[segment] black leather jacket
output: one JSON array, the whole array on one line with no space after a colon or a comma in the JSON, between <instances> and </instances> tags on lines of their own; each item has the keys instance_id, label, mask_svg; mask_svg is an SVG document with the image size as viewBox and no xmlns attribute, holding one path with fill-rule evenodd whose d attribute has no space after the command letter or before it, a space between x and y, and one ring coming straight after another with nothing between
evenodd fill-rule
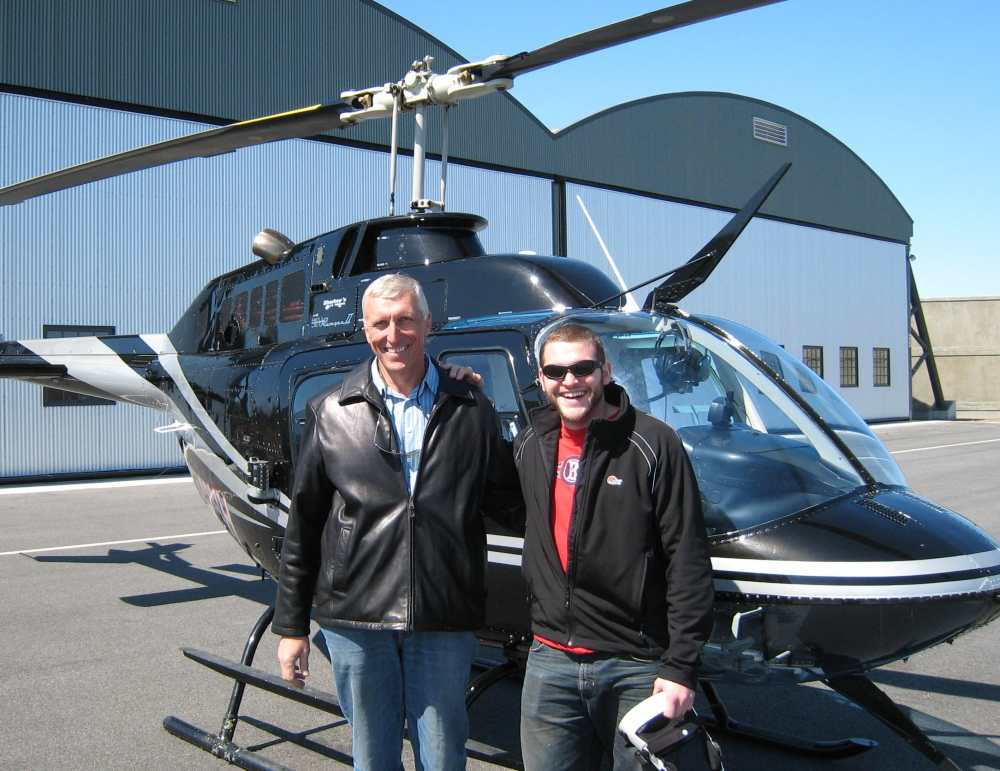
<instances>
[{"instance_id":1,"label":"black leather jacket","mask_svg":"<svg viewBox=\"0 0 1000 771\"><path fill-rule=\"evenodd\" d=\"M320 625L390 630L474 631L483 627L486 592L486 514L506 525L518 526L523 516L523 505L510 447L504 442L493 406L479 389L451 379L442 371L435 402L427 423L418 479L411 498L399 457L375 447L375 431L380 431L378 447L396 448L391 423L381 397L371 380L371 359L351 372L337 387L311 400L294 482L289 521L283 545L273 632L286 636L305 636L309 634L310 608L314 601Z\"/></svg>"},{"instance_id":2,"label":"black leather jacket","mask_svg":"<svg viewBox=\"0 0 1000 771\"><path fill-rule=\"evenodd\" d=\"M714 591L698 487L687 453L672 427L632 407L624 390L612 383L604 388L607 401L621 407L615 419L594 419L587 428L570 527L568 568L563 571L553 538L550 515L561 419L550 405L531 411L531 426L517 437L516 459L528 510L522 567L531 595L532 632L548 640L603 652L662 660L659 676L695 689L699 653L712 631Z\"/></svg>"}]
</instances>

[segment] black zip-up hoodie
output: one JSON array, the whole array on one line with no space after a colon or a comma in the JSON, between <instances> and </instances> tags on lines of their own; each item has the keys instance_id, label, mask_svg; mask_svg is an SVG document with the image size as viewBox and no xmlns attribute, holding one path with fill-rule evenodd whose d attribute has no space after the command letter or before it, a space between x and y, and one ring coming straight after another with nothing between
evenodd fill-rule
<instances>
[{"instance_id":1,"label":"black zip-up hoodie","mask_svg":"<svg viewBox=\"0 0 1000 771\"><path fill-rule=\"evenodd\" d=\"M596 419L589 423L578 475L570 529L568 567L563 572L551 528L552 485L555 477L561 418L550 404L531 411L531 425L517 438L515 455L527 509L527 523L522 566L531 595L532 632L553 642L605 652L661 660L660 677L695 689L700 650L712 632L714 592L699 490L690 462L676 431L658 419L633 409L623 388L613 383L605 387L605 400L620 407L614 419Z\"/></svg>"}]
</instances>

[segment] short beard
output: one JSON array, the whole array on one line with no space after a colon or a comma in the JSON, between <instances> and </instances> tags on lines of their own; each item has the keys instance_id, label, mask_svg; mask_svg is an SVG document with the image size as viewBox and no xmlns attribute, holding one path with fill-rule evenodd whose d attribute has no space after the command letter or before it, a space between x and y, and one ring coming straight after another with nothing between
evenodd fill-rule
<instances>
[{"instance_id":1,"label":"short beard","mask_svg":"<svg viewBox=\"0 0 1000 771\"><path fill-rule=\"evenodd\" d=\"M595 392L595 400L587 411L578 418L567 416L564 412L561 404L557 400L553 402L550 398L550 402L557 411L563 421L569 420L574 423L582 423L603 416L595 413L603 412L602 408L606 403L603 386L600 390Z\"/></svg>"}]
</instances>

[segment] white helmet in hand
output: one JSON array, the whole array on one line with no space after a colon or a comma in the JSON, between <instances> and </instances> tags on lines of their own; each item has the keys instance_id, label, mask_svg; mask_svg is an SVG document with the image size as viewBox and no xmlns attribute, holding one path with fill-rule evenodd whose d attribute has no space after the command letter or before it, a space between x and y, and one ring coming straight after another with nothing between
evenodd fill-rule
<instances>
[{"instance_id":1,"label":"white helmet in hand","mask_svg":"<svg viewBox=\"0 0 1000 771\"><path fill-rule=\"evenodd\" d=\"M663 714L666 704L666 694L661 692L646 699L627 712L619 724L619 731L624 739L635 747L637 757L645 764L659 771L723 771L721 751L705 730L702 721L693 710L680 718L667 719Z\"/></svg>"}]
</instances>

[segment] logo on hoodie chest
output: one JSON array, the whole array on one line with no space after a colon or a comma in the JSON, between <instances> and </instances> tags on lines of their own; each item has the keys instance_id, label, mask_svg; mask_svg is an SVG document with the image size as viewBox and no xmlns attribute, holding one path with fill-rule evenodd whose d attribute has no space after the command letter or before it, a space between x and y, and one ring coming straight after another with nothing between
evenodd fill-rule
<instances>
[{"instance_id":1,"label":"logo on hoodie chest","mask_svg":"<svg viewBox=\"0 0 1000 771\"><path fill-rule=\"evenodd\" d=\"M557 469L557 478L570 487L575 487L580 466L580 456L572 456L559 463Z\"/></svg>"}]
</instances>

